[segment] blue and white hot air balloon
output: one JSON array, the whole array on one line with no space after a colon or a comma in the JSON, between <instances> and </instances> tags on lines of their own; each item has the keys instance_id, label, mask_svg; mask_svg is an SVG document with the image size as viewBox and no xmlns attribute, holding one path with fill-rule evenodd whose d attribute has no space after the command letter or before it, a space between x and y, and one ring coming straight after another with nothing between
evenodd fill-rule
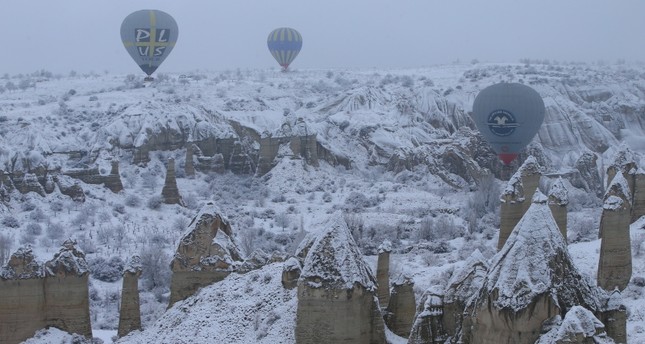
<instances>
[{"instance_id":1,"label":"blue and white hot air balloon","mask_svg":"<svg viewBox=\"0 0 645 344\"><path fill-rule=\"evenodd\" d=\"M132 13L125 18L121 26L120 32L122 41L126 49L130 55L144 72L149 76L156 70L169 54L177 42L178 36L178 27L174 19L168 14L162 11L156 10L141 10Z\"/></svg>"},{"instance_id":2,"label":"blue and white hot air balloon","mask_svg":"<svg viewBox=\"0 0 645 344\"><path fill-rule=\"evenodd\" d=\"M302 48L302 37L299 32L294 29L285 27L273 30L268 36L267 43L269 50L278 63L286 70L296 57Z\"/></svg>"},{"instance_id":3,"label":"blue and white hot air balloon","mask_svg":"<svg viewBox=\"0 0 645 344\"><path fill-rule=\"evenodd\" d=\"M517 83L501 83L485 87L475 98L473 105L473 114L475 123L480 132L498 155L505 165L509 165L532 139L538 131L543 122L545 114L545 106L542 98L535 90L528 86Z\"/></svg>"}]
</instances>

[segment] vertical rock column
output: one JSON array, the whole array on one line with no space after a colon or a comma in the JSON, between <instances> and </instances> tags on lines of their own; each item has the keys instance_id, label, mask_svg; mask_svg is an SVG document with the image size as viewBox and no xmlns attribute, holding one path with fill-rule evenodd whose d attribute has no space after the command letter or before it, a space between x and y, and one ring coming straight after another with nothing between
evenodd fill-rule
<instances>
[{"instance_id":1,"label":"vertical rock column","mask_svg":"<svg viewBox=\"0 0 645 344\"><path fill-rule=\"evenodd\" d=\"M501 196L500 225L500 232L498 242L498 251L503 247L507 239L530 205L534 193L538 186L541 175L540 167L536 159L530 155L518 170L510 179Z\"/></svg>"},{"instance_id":2,"label":"vertical rock column","mask_svg":"<svg viewBox=\"0 0 645 344\"><path fill-rule=\"evenodd\" d=\"M616 174L611 183L605 195L600 225L600 236L601 240L600 255L597 278L598 285L607 291L611 291L616 288L620 290L625 289L631 277L632 271L632 264L629 227L630 223L630 193L628 184L622 174Z\"/></svg>"},{"instance_id":3,"label":"vertical rock column","mask_svg":"<svg viewBox=\"0 0 645 344\"><path fill-rule=\"evenodd\" d=\"M390 296L389 275L389 271L391 246L391 242L386 240L378 248L377 273L377 292L379 303L382 310L387 308Z\"/></svg>"},{"instance_id":4,"label":"vertical rock column","mask_svg":"<svg viewBox=\"0 0 645 344\"><path fill-rule=\"evenodd\" d=\"M116 159L111 162L111 171L105 182L105 186L113 192L117 193L123 190L123 185L120 178L119 167L119 163Z\"/></svg>"},{"instance_id":5,"label":"vertical rock column","mask_svg":"<svg viewBox=\"0 0 645 344\"><path fill-rule=\"evenodd\" d=\"M142 267L141 258L138 256L133 256L126 267L123 276L123 285L122 289L118 332L117 334L119 338L125 336L134 330L141 330L140 304L139 301L138 280L142 272Z\"/></svg>"},{"instance_id":6,"label":"vertical rock column","mask_svg":"<svg viewBox=\"0 0 645 344\"><path fill-rule=\"evenodd\" d=\"M194 177L195 175L195 170L193 162L194 149L192 143L188 143L186 149L185 168L185 172L186 176L190 177Z\"/></svg>"},{"instance_id":7,"label":"vertical rock column","mask_svg":"<svg viewBox=\"0 0 645 344\"><path fill-rule=\"evenodd\" d=\"M169 158L167 164L167 172L164 185L162 191L162 196L165 204L176 204L183 205L183 203L177 186L175 174L175 163L173 158Z\"/></svg>"},{"instance_id":8,"label":"vertical rock column","mask_svg":"<svg viewBox=\"0 0 645 344\"><path fill-rule=\"evenodd\" d=\"M645 171L639 169L635 176L634 190L633 203L631 214L631 222L638 220L641 216L645 215Z\"/></svg>"},{"instance_id":9,"label":"vertical rock column","mask_svg":"<svg viewBox=\"0 0 645 344\"><path fill-rule=\"evenodd\" d=\"M391 331L400 336L405 338L409 337L415 316L416 308L416 302L413 288L414 284L412 280L409 277L401 276L393 283L392 292L387 309L387 314L386 323Z\"/></svg>"},{"instance_id":10,"label":"vertical rock column","mask_svg":"<svg viewBox=\"0 0 645 344\"><path fill-rule=\"evenodd\" d=\"M549 207L556 222L566 242L567 238L567 206L569 201L568 198L568 192L561 178L558 179L551 187L549 191L548 197L548 201Z\"/></svg>"}]
</instances>

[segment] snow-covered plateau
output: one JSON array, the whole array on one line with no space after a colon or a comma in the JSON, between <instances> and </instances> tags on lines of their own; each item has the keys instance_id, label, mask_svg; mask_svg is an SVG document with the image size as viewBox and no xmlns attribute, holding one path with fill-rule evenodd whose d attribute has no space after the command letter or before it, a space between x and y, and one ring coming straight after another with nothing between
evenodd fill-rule
<instances>
[{"instance_id":1,"label":"snow-covered plateau","mask_svg":"<svg viewBox=\"0 0 645 344\"><path fill-rule=\"evenodd\" d=\"M402 275L412 278L417 299L432 286L446 286L454 273L476 249L488 260L497 252L501 194L510 175L477 132L471 117L473 99L482 88L498 82L518 82L531 86L542 95L546 108L545 122L525 152L510 166L514 171L532 154L543 169L539 188L545 195L557 180L568 192L568 249L577 269L584 277L595 282L600 244L598 233L607 170L619 151L630 151L637 166L645 149L645 65L552 63L461 64L402 70L295 70L285 73L274 70L197 71L181 74L160 74L148 84L140 76L103 74L54 75L46 71L0 77L0 259L2 266L19 247L30 245L39 262L50 261L66 238L75 239L86 255L90 273L89 298L93 333L109 344L117 332L122 273L128 259L139 254L144 269L139 284L143 330L121 340L125 343L207 342L222 338L225 343L294 343L296 292L280 286L281 263L273 263L245 274L233 274L166 310L169 298L170 261L189 222L207 202L213 202L232 225L233 239L245 256L257 250L293 254L307 233L319 231L334 216L343 216L369 265L375 271L378 246L388 239L392 246L390 278ZM633 278L622 294L628 313L628 342L645 343L645 219L631 224ZM175 160L177 185L183 204L164 204L161 195L169 157ZM74 336L52 329L39 332L25 343L75 342ZM124 190L114 193L105 185L115 161ZM391 343L408 342L388 332ZM195 151L187 163L187 147Z\"/></svg>"}]
</instances>

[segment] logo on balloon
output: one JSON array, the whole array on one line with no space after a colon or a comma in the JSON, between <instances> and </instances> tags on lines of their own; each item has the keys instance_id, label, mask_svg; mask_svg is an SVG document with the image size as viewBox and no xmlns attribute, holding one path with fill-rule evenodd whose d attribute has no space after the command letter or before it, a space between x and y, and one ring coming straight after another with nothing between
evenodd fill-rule
<instances>
[{"instance_id":1,"label":"logo on balloon","mask_svg":"<svg viewBox=\"0 0 645 344\"><path fill-rule=\"evenodd\" d=\"M165 53L166 47L168 44L168 39L170 35L170 29L159 29L137 28L135 30L135 42L139 56L145 56L156 57L161 56Z\"/></svg>"},{"instance_id":2,"label":"logo on balloon","mask_svg":"<svg viewBox=\"0 0 645 344\"><path fill-rule=\"evenodd\" d=\"M514 116L509 112L505 110L494 110L488 117L487 125L492 133L498 136L508 136L512 134L519 125L516 121Z\"/></svg>"}]
</instances>

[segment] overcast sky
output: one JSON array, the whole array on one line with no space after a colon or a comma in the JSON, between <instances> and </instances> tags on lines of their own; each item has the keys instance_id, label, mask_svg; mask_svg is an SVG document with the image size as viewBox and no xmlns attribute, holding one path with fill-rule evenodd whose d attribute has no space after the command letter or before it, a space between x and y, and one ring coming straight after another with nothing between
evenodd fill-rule
<instances>
[{"instance_id":1,"label":"overcast sky","mask_svg":"<svg viewBox=\"0 0 645 344\"><path fill-rule=\"evenodd\" d=\"M140 73L122 45L119 32L122 19L132 12L142 9L158 9L173 15L180 30L177 44L158 72L181 72L199 69L207 70L278 68L268 50L265 42L269 32L276 27L288 26L297 29L303 36L303 50L291 66L296 69L357 68L408 68L450 63L458 59L465 63L474 59L490 62L516 62L522 58L556 59L563 61L615 61L619 59L645 61L645 0L324 0L60 0L17 0L1 2L0 7L0 29L2 33L0 52L0 73L23 73L43 69L65 74L71 70L86 72Z\"/></svg>"}]
</instances>

